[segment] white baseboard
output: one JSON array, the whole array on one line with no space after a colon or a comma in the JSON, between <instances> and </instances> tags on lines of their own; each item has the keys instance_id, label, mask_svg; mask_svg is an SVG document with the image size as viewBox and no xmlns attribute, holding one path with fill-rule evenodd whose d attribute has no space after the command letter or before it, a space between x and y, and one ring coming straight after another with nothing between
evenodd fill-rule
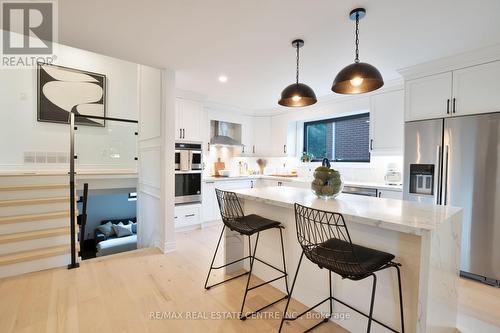
<instances>
[{"instance_id":1,"label":"white baseboard","mask_svg":"<svg viewBox=\"0 0 500 333\"><path fill-rule=\"evenodd\" d=\"M165 242L164 247L163 253L170 253L175 251L176 249L176 245L175 241L171 242Z\"/></svg>"}]
</instances>

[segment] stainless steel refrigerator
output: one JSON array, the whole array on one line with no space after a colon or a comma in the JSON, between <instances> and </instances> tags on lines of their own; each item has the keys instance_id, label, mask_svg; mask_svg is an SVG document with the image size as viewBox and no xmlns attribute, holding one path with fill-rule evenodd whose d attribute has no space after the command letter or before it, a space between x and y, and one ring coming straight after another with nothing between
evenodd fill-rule
<instances>
[{"instance_id":1,"label":"stainless steel refrigerator","mask_svg":"<svg viewBox=\"0 0 500 333\"><path fill-rule=\"evenodd\" d=\"M461 274L491 284L500 286L500 113L489 114L410 122L405 124L404 193L405 200L462 207L463 214L461 258Z\"/></svg>"}]
</instances>

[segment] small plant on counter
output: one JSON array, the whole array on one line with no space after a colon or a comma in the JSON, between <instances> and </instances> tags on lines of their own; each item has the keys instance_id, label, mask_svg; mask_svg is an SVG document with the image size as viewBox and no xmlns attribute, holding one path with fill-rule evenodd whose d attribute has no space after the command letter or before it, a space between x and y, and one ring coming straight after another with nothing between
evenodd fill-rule
<instances>
[{"instance_id":1,"label":"small plant on counter","mask_svg":"<svg viewBox=\"0 0 500 333\"><path fill-rule=\"evenodd\" d=\"M331 169L325 166L321 166L316 168L314 174L314 179L311 185L312 190L319 198L326 199L330 199L334 198L340 194L343 188L343 182L341 176L339 172L333 169Z\"/></svg>"},{"instance_id":2,"label":"small plant on counter","mask_svg":"<svg viewBox=\"0 0 500 333\"><path fill-rule=\"evenodd\" d=\"M314 157L313 154L307 152L303 152L301 159L302 162L306 163L311 162Z\"/></svg>"}]
</instances>

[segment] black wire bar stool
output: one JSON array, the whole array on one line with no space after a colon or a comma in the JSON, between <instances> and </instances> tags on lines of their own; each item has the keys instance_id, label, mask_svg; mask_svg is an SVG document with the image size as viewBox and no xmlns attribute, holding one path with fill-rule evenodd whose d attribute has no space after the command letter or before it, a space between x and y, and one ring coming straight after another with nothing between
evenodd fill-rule
<instances>
[{"instance_id":1,"label":"black wire bar stool","mask_svg":"<svg viewBox=\"0 0 500 333\"><path fill-rule=\"evenodd\" d=\"M249 317L289 297L289 292L285 259L283 237L282 229L284 229L280 222L267 219L258 215L253 214L245 216L236 193L232 192L215 189L221 215L224 225L222 229L204 286L207 290L213 287L248 274L248 277L240 312L240 319L245 320ZM226 228L239 233L248 237L248 247L249 255L242 258L220 266L214 266L215 259L224 233ZM283 297L250 313L243 314L244 307L248 292L280 279L284 279L286 291L286 295ZM280 235L283 265L283 270L256 257L256 253L260 232L270 229L279 229ZM212 270L220 269L242 261L247 259L250 259L250 270L246 272L211 285L208 285L209 278ZM268 266L282 274L278 277L251 287L249 287L252 271L256 260ZM253 250L251 244L251 236L257 233Z\"/></svg>"},{"instance_id":2,"label":"black wire bar stool","mask_svg":"<svg viewBox=\"0 0 500 333\"><path fill-rule=\"evenodd\" d=\"M313 209L299 204L295 203L295 216L298 241L302 248L302 252L293 281L279 330L281 332L284 322L296 320L308 312L329 301L329 316L304 332L310 331L323 323L328 322L333 313L333 301L336 301L368 318L367 333L371 330L372 321L394 332L398 333L398 331L381 322L373 317L373 312L377 279L375 272L388 268L395 268L397 272L399 290L400 310L401 332L404 332L403 304L400 268L401 264L393 261L395 255L353 244L350 237L346 223L342 214ZM287 312L304 254L312 262L322 268L326 268L329 272L329 297L293 318L286 317ZM371 276L373 279L369 315L356 308L332 296L332 272L350 280L359 281Z\"/></svg>"}]
</instances>

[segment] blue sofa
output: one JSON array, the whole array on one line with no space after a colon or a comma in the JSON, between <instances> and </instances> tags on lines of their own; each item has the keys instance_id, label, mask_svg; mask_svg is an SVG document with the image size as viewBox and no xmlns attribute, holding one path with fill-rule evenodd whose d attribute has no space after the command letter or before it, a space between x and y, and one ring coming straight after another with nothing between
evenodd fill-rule
<instances>
[{"instance_id":1,"label":"blue sofa","mask_svg":"<svg viewBox=\"0 0 500 333\"><path fill-rule=\"evenodd\" d=\"M115 236L106 237L99 229L95 229L96 255L97 257L114 254L122 252L129 251L137 249L137 234L132 235L118 238ZM111 220L105 220L100 223L102 225L110 222L114 224L118 224L121 222L126 225L129 221L136 222L136 218L123 218L125 219Z\"/></svg>"}]
</instances>

